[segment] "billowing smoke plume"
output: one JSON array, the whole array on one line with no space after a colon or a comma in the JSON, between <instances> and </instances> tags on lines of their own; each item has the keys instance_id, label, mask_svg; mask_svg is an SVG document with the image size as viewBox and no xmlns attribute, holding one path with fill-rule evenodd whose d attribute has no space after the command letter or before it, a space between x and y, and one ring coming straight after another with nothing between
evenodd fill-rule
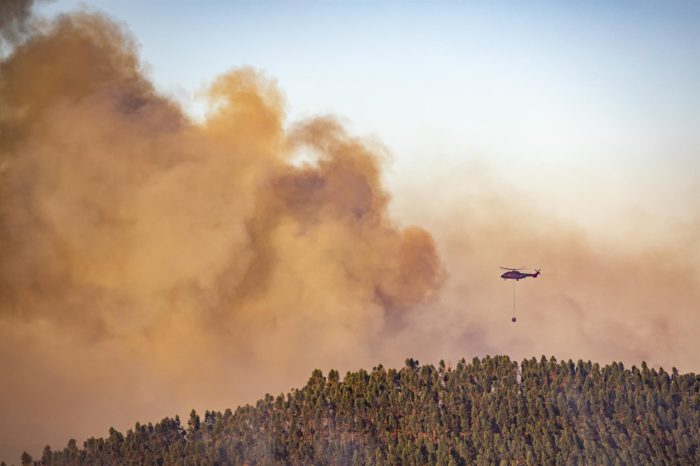
<instances>
[{"instance_id":1,"label":"billowing smoke plume","mask_svg":"<svg viewBox=\"0 0 700 466\"><path fill-rule=\"evenodd\" d=\"M81 14L59 18L47 31L33 35L0 65L0 168L0 323L3 333L16 336L27 328L27 340L14 349L62 345L60 358L94 357L97 368L63 368L79 378L92 370L93 377L115 379L108 362L127 358L143 384L145 372L165 377L167 392L199 391L202 385L224 384L230 404L268 388L259 382L260 373L289 385L291 375L301 375L315 365L347 364L380 343L384 331L402 325L406 312L430 300L442 283L443 270L430 234L417 227L400 228L387 214L388 196L380 184L381 149L350 136L331 118L312 119L284 129L284 103L274 83L248 68L221 76L209 89L214 111L203 124L193 124L174 103L158 95L142 74L132 41L114 24L96 15ZM293 164L299 151L313 154L313 162Z\"/></svg>"},{"instance_id":2,"label":"billowing smoke plume","mask_svg":"<svg viewBox=\"0 0 700 466\"><path fill-rule=\"evenodd\" d=\"M151 84L142 77L132 45L114 25L96 16L82 15L60 19L50 32L33 38L2 65L3 145L2 224L2 315L53 321L86 329L95 337L126 338L164 330L183 320L233 339L235 345L262 332L288 334L288 326L304 322L303 342L312 336L341 351L369 326L379 333L389 318L425 301L440 285L441 269L430 234L417 228L400 229L387 217L387 196L380 186L379 160L371 148L348 136L331 118L302 122L288 132L283 129L283 102L273 83L248 69L222 76L210 89L218 110L202 125L192 124L174 104L155 94ZM317 162L297 167L290 162L299 148L314 151Z\"/></svg>"}]
</instances>

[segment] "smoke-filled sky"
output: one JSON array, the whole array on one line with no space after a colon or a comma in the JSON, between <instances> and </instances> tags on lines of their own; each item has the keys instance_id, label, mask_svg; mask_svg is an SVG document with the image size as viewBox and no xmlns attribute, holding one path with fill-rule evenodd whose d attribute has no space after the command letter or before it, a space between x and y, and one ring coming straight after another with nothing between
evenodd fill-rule
<instances>
[{"instance_id":1,"label":"smoke-filled sky","mask_svg":"<svg viewBox=\"0 0 700 466\"><path fill-rule=\"evenodd\" d=\"M37 455L45 444L61 447L68 441L196 409L224 409L303 384L313 368L346 370L383 364L397 367L407 356L430 362L491 354L641 362L688 371L700 370L700 273L700 6L691 2L503 2L343 4L332 2L288 3L63 1L33 5L29 0L0 2L0 261L0 459L16 461L23 449ZM515 285L517 323L512 324L514 284L501 281L499 266L541 267L542 276Z\"/></svg>"}]
</instances>

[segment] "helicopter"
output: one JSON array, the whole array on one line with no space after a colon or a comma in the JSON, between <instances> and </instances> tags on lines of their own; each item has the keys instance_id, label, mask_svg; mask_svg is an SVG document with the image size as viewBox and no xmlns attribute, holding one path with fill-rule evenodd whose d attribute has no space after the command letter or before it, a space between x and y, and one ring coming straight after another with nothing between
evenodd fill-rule
<instances>
[{"instance_id":1,"label":"helicopter","mask_svg":"<svg viewBox=\"0 0 700 466\"><path fill-rule=\"evenodd\" d=\"M505 280L509 279L518 281L525 278L530 277L535 278L540 275L540 270L535 268L535 273L529 273L521 272L522 268L511 268L500 267L500 268L508 271L504 273L500 276Z\"/></svg>"}]
</instances>

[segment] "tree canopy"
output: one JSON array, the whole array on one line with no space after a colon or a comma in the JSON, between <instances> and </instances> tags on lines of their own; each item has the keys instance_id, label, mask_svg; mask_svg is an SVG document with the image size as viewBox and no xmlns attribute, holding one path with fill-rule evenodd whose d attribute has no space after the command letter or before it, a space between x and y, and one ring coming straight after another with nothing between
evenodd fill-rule
<instances>
[{"instance_id":1,"label":"tree canopy","mask_svg":"<svg viewBox=\"0 0 700 466\"><path fill-rule=\"evenodd\" d=\"M541 358L515 362L505 356L459 361L453 368L441 361L437 368L408 358L403 369L376 368L347 373L342 380L334 369L326 375L315 369L305 387L275 396L267 395L256 403L221 412L206 411L202 417L193 410L184 425L179 417L167 418L155 424L138 424L123 434L111 428L107 437L87 439L79 449L74 439L62 450L53 451L47 445L40 459L33 460L29 454L22 455L21 464L66 466L83 465L408 465L583 465L700 464L700 376L652 369L647 366L625 368L620 362L606 365Z\"/></svg>"}]
</instances>

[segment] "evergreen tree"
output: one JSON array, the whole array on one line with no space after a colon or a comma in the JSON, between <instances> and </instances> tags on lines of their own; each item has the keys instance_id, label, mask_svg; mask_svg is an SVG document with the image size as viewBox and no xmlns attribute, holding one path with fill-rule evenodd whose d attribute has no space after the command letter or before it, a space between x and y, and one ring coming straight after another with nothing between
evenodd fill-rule
<instances>
[{"instance_id":1,"label":"evergreen tree","mask_svg":"<svg viewBox=\"0 0 700 466\"><path fill-rule=\"evenodd\" d=\"M24 466L32 466L33 464L33 459L31 455L25 451L24 451L21 456L21 465Z\"/></svg>"}]
</instances>

